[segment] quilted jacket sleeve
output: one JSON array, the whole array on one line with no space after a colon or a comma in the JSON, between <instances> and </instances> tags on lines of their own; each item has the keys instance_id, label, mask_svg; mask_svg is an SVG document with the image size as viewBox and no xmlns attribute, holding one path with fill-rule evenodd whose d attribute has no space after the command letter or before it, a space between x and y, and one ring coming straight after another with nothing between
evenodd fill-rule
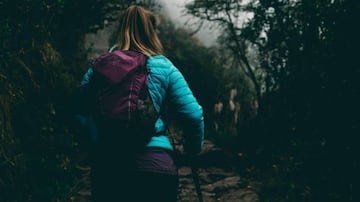
<instances>
[{"instance_id":1,"label":"quilted jacket sleeve","mask_svg":"<svg viewBox=\"0 0 360 202\"><path fill-rule=\"evenodd\" d=\"M82 80L81 82L81 86L83 86L89 83L91 78L93 74L93 69L90 67L84 75Z\"/></svg>"},{"instance_id":2,"label":"quilted jacket sleeve","mask_svg":"<svg viewBox=\"0 0 360 202\"><path fill-rule=\"evenodd\" d=\"M83 131L86 138L90 140L90 143L94 144L98 141L97 140L98 133L95 121L92 115L91 114L91 106L88 99L89 95L89 83L93 74L93 70L90 67L84 75L77 92L76 93L74 99L73 105L75 113L74 117L77 124Z\"/></svg>"},{"instance_id":3,"label":"quilted jacket sleeve","mask_svg":"<svg viewBox=\"0 0 360 202\"><path fill-rule=\"evenodd\" d=\"M177 113L176 115L180 120L184 134L185 143L184 144L185 151L190 154L196 154L200 152L203 145L204 137L204 123L203 112L202 108L197 101L187 83L185 79L181 73L174 65L169 74L168 81L168 96L170 102L172 106L174 106Z\"/></svg>"}]
</instances>

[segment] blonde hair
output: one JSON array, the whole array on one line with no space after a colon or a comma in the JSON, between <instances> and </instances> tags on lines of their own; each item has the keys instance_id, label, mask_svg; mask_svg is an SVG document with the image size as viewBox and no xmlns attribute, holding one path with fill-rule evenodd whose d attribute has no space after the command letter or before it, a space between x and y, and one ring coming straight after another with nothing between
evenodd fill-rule
<instances>
[{"instance_id":1,"label":"blonde hair","mask_svg":"<svg viewBox=\"0 0 360 202\"><path fill-rule=\"evenodd\" d=\"M133 5L127 8L120 18L120 26L118 38L118 48L121 50L135 50L140 52L146 55L146 56L159 55L163 54L163 48L161 43L157 35L156 28L158 24L158 20L154 14L140 6Z\"/></svg>"}]
</instances>

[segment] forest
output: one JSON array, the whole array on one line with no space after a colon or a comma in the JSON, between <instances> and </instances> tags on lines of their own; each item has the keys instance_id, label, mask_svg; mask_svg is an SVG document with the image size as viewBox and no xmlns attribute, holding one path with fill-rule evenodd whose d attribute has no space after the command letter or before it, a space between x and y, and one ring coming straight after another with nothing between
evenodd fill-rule
<instances>
[{"instance_id":1,"label":"forest","mask_svg":"<svg viewBox=\"0 0 360 202\"><path fill-rule=\"evenodd\" d=\"M360 42L360 33L357 21L360 17L360 2L356 0L323 0L319 1L303 0L193 0L188 2L182 12L196 22L198 29L207 25L221 33L213 46L206 46L195 35L196 29L177 26L165 16L160 16L159 36L167 56L184 75L197 99L204 109L205 127L205 139L212 142L228 154L236 157L233 163L235 171L250 184L257 181L258 201L280 202L285 201L359 201L358 158L359 149L355 139L360 133L360 67L358 61ZM81 1L59 0L0 0L0 201L8 202L53 201L78 201L79 192L90 184L82 178L88 164L89 138L71 122L71 99L89 65L89 61L108 49L96 49L87 36L106 30L111 30L104 44L116 44L117 15L131 4L143 5L156 13L161 13L162 6L159 0L95 0Z\"/></svg>"}]
</instances>

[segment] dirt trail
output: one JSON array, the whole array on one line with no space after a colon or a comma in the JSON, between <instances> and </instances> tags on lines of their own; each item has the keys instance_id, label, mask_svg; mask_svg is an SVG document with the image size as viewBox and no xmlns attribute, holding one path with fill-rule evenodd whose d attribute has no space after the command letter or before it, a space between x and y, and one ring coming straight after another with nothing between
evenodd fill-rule
<instances>
[{"instance_id":1,"label":"dirt trail","mask_svg":"<svg viewBox=\"0 0 360 202\"><path fill-rule=\"evenodd\" d=\"M228 154L221 149L217 147L209 141L205 141L203 152L200 156L198 173L204 202L258 202L259 200L258 196L259 188L258 183L244 179L237 173L235 168L232 164L236 159L232 156ZM179 167L179 189L178 202L197 202L198 200L192 174L191 168L185 165ZM91 202L90 198L91 194L90 189L90 178L89 180L90 167L79 168L83 174L80 182L82 188L72 199L77 202Z\"/></svg>"},{"instance_id":2,"label":"dirt trail","mask_svg":"<svg viewBox=\"0 0 360 202\"><path fill-rule=\"evenodd\" d=\"M204 202L255 202L260 201L257 194L258 190L258 187L255 182L249 182L238 174L232 162L236 159L219 148L215 147L216 146L209 141L205 141L204 150L200 156L198 173ZM194 183L190 167L184 166L179 168L179 193L178 202L197 202L198 200Z\"/></svg>"},{"instance_id":3,"label":"dirt trail","mask_svg":"<svg viewBox=\"0 0 360 202\"><path fill-rule=\"evenodd\" d=\"M220 168L208 168L199 170L199 175L201 183L201 187L203 198L205 202L227 201L232 202L255 202L259 201L256 192L250 186L246 186L239 176L235 173L230 171L225 171ZM179 196L178 201L185 202L194 202L198 201L198 200L194 184L191 175L191 171L189 167L182 167L179 171L180 177Z\"/></svg>"}]
</instances>

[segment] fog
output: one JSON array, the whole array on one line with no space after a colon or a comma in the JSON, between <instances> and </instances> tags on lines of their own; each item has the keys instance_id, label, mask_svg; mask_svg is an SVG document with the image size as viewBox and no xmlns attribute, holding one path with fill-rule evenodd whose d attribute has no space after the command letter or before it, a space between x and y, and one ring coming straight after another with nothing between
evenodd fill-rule
<instances>
[{"instance_id":1,"label":"fog","mask_svg":"<svg viewBox=\"0 0 360 202\"><path fill-rule=\"evenodd\" d=\"M195 18L185 14L185 7L186 3L191 2L191 0L159 0L159 1L162 5L162 12L164 15L169 17L172 22L174 22L177 27L183 27L190 30L196 30L199 25L199 20ZM195 35L205 46L210 46L214 44L218 35L219 32L215 28L211 29L211 23L205 23L202 27Z\"/></svg>"},{"instance_id":2,"label":"fog","mask_svg":"<svg viewBox=\"0 0 360 202\"><path fill-rule=\"evenodd\" d=\"M159 2L162 6L161 10L161 14L168 17L174 23L176 27L182 27L191 31L193 31L197 29L199 25L199 20L195 18L185 14L185 4L192 1L186 0L159 0ZM116 27L114 23L110 23L103 29L99 30L95 33L90 33L86 35L85 40L85 49L92 50L87 54L91 58L95 58L105 52L109 50L110 47L114 45L109 43L109 39L111 35L114 31ZM218 35L219 31L216 29L210 29L211 22L206 22L202 28L193 36L198 38L203 44L203 45L208 47L214 44Z\"/></svg>"}]
</instances>

